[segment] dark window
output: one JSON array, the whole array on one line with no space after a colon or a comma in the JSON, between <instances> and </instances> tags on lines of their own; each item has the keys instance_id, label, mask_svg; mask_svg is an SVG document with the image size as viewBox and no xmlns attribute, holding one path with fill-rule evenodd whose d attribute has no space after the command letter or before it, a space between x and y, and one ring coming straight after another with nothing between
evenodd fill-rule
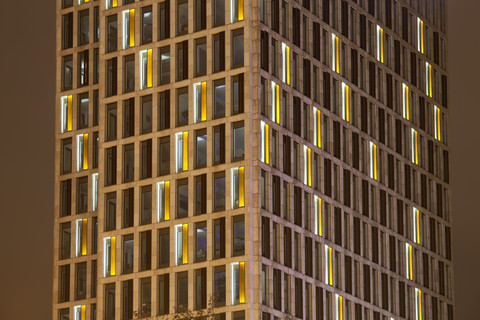
<instances>
[{"instance_id":1,"label":"dark window","mask_svg":"<svg viewBox=\"0 0 480 320\"><path fill-rule=\"evenodd\" d=\"M226 70L225 69L225 33L224 31L213 35L213 71L214 73L222 71ZM219 0L222 1L223 3L223 0Z\"/></svg>"},{"instance_id":2,"label":"dark window","mask_svg":"<svg viewBox=\"0 0 480 320\"><path fill-rule=\"evenodd\" d=\"M176 312L183 312L187 310L188 306L188 272L187 271L183 272L176 273L176 286L175 290L176 294Z\"/></svg>"},{"instance_id":3,"label":"dark window","mask_svg":"<svg viewBox=\"0 0 480 320\"><path fill-rule=\"evenodd\" d=\"M142 31L141 29L142 35L142 44L148 43L152 42L152 6L150 6L142 8Z\"/></svg>"},{"instance_id":4,"label":"dark window","mask_svg":"<svg viewBox=\"0 0 480 320\"><path fill-rule=\"evenodd\" d=\"M90 43L89 42L89 10L87 9L88 10L83 10L78 13L78 45L82 45Z\"/></svg>"},{"instance_id":5,"label":"dark window","mask_svg":"<svg viewBox=\"0 0 480 320\"><path fill-rule=\"evenodd\" d=\"M220 266L214 267L213 283L213 296L214 306L216 307L220 307L225 306L226 298L226 269L224 265Z\"/></svg>"},{"instance_id":6,"label":"dark window","mask_svg":"<svg viewBox=\"0 0 480 320\"><path fill-rule=\"evenodd\" d=\"M199 222L201 223L196 223L195 230L195 260L196 262L205 261L207 256L207 229L206 222Z\"/></svg>"},{"instance_id":7,"label":"dark window","mask_svg":"<svg viewBox=\"0 0 480 320\"><path fill-rule=\"evenodd\" d=\"M107 97L112 96L117 94L117 58L112 58L112 59L106 61L106 95Z\"/></svg>"},{"instance_id":8,"label":"dark window","mask_svg":"<svg viewBox=\"0 0 480 320\"><path fill-rule=\"evenodd\" d=\"M158 130L164 130L170 128L170 89L159 93L158 112Z\"/></svg>"},{"instance_id":9,"label":"dark window","mask_svg":"<svg viewBox=\"0 0 480 320\"><path fill-rule=\"evenodd\" d=\"M123 84L123 91L124 93L131 92L135 89L135 56L133 53L132 55L128 55L124 57L124 71L123 75L124 79Z\"/></svg>"},{"instance_id":10,"label":"dark window","mask_svg":"<svg viewBox=\"0 0 480 320\"><path fill-rule=\"evenodd\" d=\"M141 179L151 178L152 174L152 141L150 138L149 140L143 141L141 143Z\"/></svg>"},{"instance_id":11,"label":"dark window","mask_svg":"<svg viewBox=\"0 0 480 320\"><path fill-rule=\"evenodd\" d=\"M195 42L195 76L201 76L206 74L207 64L207 59L206 38L204 37L205 38L196 39ZM195 0L198 1L207 1L205 0Z\"/></svg>"},{"instance_id":12,"label":"dark window","mask_svg":"<svg viewBox=\"0 0 480 320\"><path fill-rule=\"evenodd\" d=\"M213 18L213 25L214 27L224 25L225 23L225 0L214 0L213 3L213 9L214 13Z\"/></svg>"},{"instance_id":13,"label":"dark window","mask_svg":"<svg viewBox=\"0 0 480 320\"><path fill-rule=\"evenodd\" d=\"M152 97L153 96L149 95L141 98L141 133L143 134L152 132Z\"/></svg>"},{"instance_id":14,"label":"dark window","mask_svg":"<svg viewBox=\"0 0 480 320\"><path fill-rule=\"evenodd\" d=\"M134 144L132 143L133 144L124 145L123 148L123 181L124 183L133 181L134 179Z\"/></svg>"},{"instance_id":15,"label":"dark window","mask_svg":"<svg viewBox=\"0 0 480 320\"><path fill-rule=\"evenodd\" d=\"M220 219L215 219L213 222L213 259L225 258L225 218L218 218Z\"/></svg>"},{"instance_id":16,"label":"dark window","mask_svg":"<svg viewBox=\"0 0 480 320\"><path fill-rule=\"evenodd\" d=\"M177 13L176 17L177 23L177 36L183 35L188 33L188 0L177 0Z\"/></svg>"},{"instance_id":17,"label":"dark window","mask_svg":"<svg viewBox=\"0 0 480 320\"><path fill-rule=\"evenodd\" d=\"M225 173L223 170L222 172L214 173L213 194L214 201L213 206L213 211L220 211L225 210L225 189L226 191L225 184L226 180L225 179Z\"/></svg>"},{"instance_id":18,"label":"dark window","mask_svg":"<svg viewBox=\"0 0 480 320\"><path fill-rule=\"evenodd\" d=\"M213 129L213 133L214 135L213 140L213 165L215 165L225 163L225 124L220 124L222 125L215 126Z\"/></svg>"},{"instance_id":19,"label":"dark window","mask_svg":"<svg viewBox=\"0 0 480 320\"><path fill-rule=\"evenodd\" d=\"M244 255L245 249L245 230L244 217L243 215L241 216L237 216L233 217L232 228L232 237L233 241L232 246L232 256L235 256Z\"/></svg>"},{"instance_id":20,"label":"dark window","mask_svg":"<svg viewBox=\"0 0 480 320\"><path fill-rule=\"evenodd\" d=\"M133 234L129 234L122 237L123 244L122 247L122 274L126 274L131 273L133 272L134 262L134 239Z\"/></svg>"},{"instance_id":21,"label":"dark window","mask_svg":"<svg viewBox=\"0 0 480 320\"><path fill-rule=\"evenodd\" d=\"M62 16L62 50L68 49L73 47L73 13L71 12Z\"/></svg>"},{"instance_id":22,"label":"dark window","mask_svg":"<svg viewBox=\"0 0 480 320\"><path fill-rule=\"evenodd\" d=\"M106 46L106 53L110 52L118 50L117 49L117 45L118 41L117 36L117 15L112 15L107 17L106 34L107 41Z\"/></svg>"},{"instance_id":23,"label":"dark window","mask_svg":"<svg viewBox=\"0 0 480 320\"><path fill-rule=\"evenodd\" d=\"M82 178L78 178L77 183L77 214L80 213L87 212L88 208L88 177L80 177Z\"/></svg>"},{"instance_id":24,"label":"dark window","mask_svg":"<svg viewBox=\"0 0 480 320\"><path fill-rule=\"evenodd\" d=\"M110 192L112 193L107 193L105 197L105 231L115 230L116 226L116 192Z\"/></svg>"},{"instance_id":25,"label":"dark window","mask_svg":"<svg viewBox=\"0 0 480 320\"><path fill-rule=\"evenodd\" d=\"M69 216L71 213L71 179L69 179L60 182L60 217Z\"/></svg>"},{"instance_id":26,"label":"dark window","mask_svg":"<svg viewBox=\"0 0 480 320\"><path fill-rule=\"evenodd\" d=\"M194 9L195 15L195 31L205 30L206 26L206 0L195 0L195 11Z\"/></svg>"},{"instance_id":27,"label":"dark window","mask_svg":"<svg viewBox=\"0 0 480 320\"><path fill-rule=\"evenodd\" d=\"M62 143L62 151L61 168L61 172L62 174L71 173L72 169L72 140L73 139L69 138L67 139L63 139L61 143Z\"/></svg>"},{"instance_id":28,"label":"dark window","mask_svg":"<svg viewBox=\"0 0 480 320\"><path fill-rule=\"evenodd\" d=\"M159 138L158 153L158 176L166 175L170 173L170 138L168 135L167 137Z\"/></svg>"},{"instance_id":29,"label":"dark window","mask_svg":"<svg viewBox=\"0 0 480 320\"><path fill-rule=\"evenodd\" d=\"M135 102L134 98L130 98L130 99L124 101L123 104L123 137L125 138L130 137L135 135Z\"/></svg>"},{"instance_id":30,"label":"dark window","mask_svg":"<svg viewBox=\"0 0 480 320\"><path fill-rule=\"evenodd\" d=\"M70 258L71 236L71 226L70 222L65 222L67 223L61 223L60 226L60 242L59 259L66 259Z\"/></svg>"},{"instance_id":31,"label":"dark window","mask_svg":"<svg viewBox=\"0 0 480 320\"><path fill-rule=\"evenodd\" d=\"M73 87L73 55L70 55L62 57L62 89L63 91L67 90L71 90Z\"/></svg>"},{"instance_id":32,"label":"dark window","mask_svg":"<svg viewBox=\"0 0 480 320\"><path fill-rule=\"evenodd\" d=\"M58 303L67 302L70 300L70 265L68 264L59 267L58 282ZM67 310L67 314L68 316L68 312Z\"/></svg>"},{"instance_id":33,"label":"dark window","mask_svg":"<svg viewBox=\"0 0 480 320\"><path fill-rule=\"evenodd\" d=\"M121 285L122 287L122 298L121 300L122 304L122 308L121 319L132 319L133 317L133 279L129 279L131 280L122 281Z\"/></svg>"},{"instance_id":34,"label":"dark window","mask_svg":"<svg viewBox=\"0 0 480 320\"><path fill-rule=\"evenodd\" d=\"M238 114L244 112L244 77L243 73L232 77L232 97L231 101L232 107L232 115Z\"/></svg>"},{"instance_id":35,"label":"dark window","mask_svg":"<svg viewBox=\"0 0 480 320\"><path fill-rule=\"evenodd\" d=\"M146 230L148 231L140 232L140 271L150 270L151 268L151 249L152 245L151 234L151 230Z\"/></svg>"},{"instance_id":36,"label":"dark window","mask_svg":"<svg viewBox=\"0 0 480 320\"><path fill-rule=\"evenodd\" d=\"M202 174L204 175L196 176L195 179L195 191L194 189L195 197L195 215L205 214L206 212L206 174Z\"/></svg>"},{"instance_id":37,"label":"dark window","mask_svg":"<svg viewBox=\"0 0 480 320\"><path fill-rule=\"evenodd\" d=\"M214 100L213 115L214 118L220 118L225 116L225 103L226 105L225 96L225 79L218 79L220 80L215 80L213 83L214 88L213 89Z\"/></svg>"},{"instance_id":38,"label":"dark window","mask_svg":"<svg viewBox=\"0 0 480 320\"><path fill-rule=\"evenodd\" d=\"M168 314L169 312L169 301L170 297L169 290L170 289L169 282L169 275L168 273L163 275L158 276L158 302L157 300L158 314L161 315Z\"/></svg>"},{"instance_id":39,"label":"dark window","mask_svg":"<svg viewBox=\"0 0 480 320\"><path fill-rule=\"evenodd\" d=\"M140 220L141 218L140 225L149 224L152 222L152 189L151 185L149 185L141 188L141 201Z\"/></svg>"},{"instance_id":40,"label":"dark window","mask_svg":"<svg viewBox=\"0 0 480 320\"><path fill-rule=\"evenodd\" d=\"M195 131L195 151L196 149L195 156L196 168L202 168L206 166L207 158L207 133L206 129L203 129Z\"/></svg>"},{"instance_id":41,"label":"dark window","mask_svg":"<svg viewBox=\"0 0 480 320\"><path fill-rule=\"evenodd\" d=\"M176 46L177 56L177 71L176 80L179 81L184 80L188 78L188 41L186 40L184 41L179 43L178 42Z\"/></svg>"},{"instance_id":42,"label":"dark window","mask_svg":"<svg viewBox=\"0 0 480 320\"><path fill-rule=\"evenodd\" d=\"M232 124L232 161L236 161L243 160L244 158L244 125L243 121L239 122L236 122Z\"/></svg>"},{"instance_id":43,"label":"dark window","mask_svg":"<svg viewBox=\"0 0 480 320\"><path fill-rule=\"evenodd\" d=\"M177 219L184 218L188 216L188 178L184 178L186 179L177 180L177 208L176 217Z\"/></svg>"},{"instance_id":44,"label":"dark window","mask_svg":"<svg viewBox=\"0 0 480 320\"><path fill-rule=\"evenodd\" d=\"M105 284L104 287L104 319L107 320L115 320L115 308L116 310L115 303L115 283L111 283L109 284Z\"/></svg>"},{"instance_id":45,"label":"dark window","mask_svg":"<svg viewBox=\"0 0 480 320\"><path fill-rule=\"evenodd\" d=\"M170 245L170 239L169 228L158 229L158 268L162 268L170 266L169 265L170 249L169 251Z\"/></svg>"},{"instance_id":46,"label":"dark window","mask_svg":"<svg viewBox=\"0 0 480 320\"><path fill-rule=\"evenodd\" d=\"M232 63L232 68L236 68L241 67L244 65L244 38L243 29L232 30L232 51L231 55Z\"/></svg>"},{"instance_id":47,"label":"dark window","mask_svg":"<svg viewBox=\"0 0 480 320\"><path fill-rule=\"evenodd\" d=\"M159 33L158 31L159 40L168 39L170 36L170 2L171 1L167 0L162 2L159 5Z\"/></svg>"},{"instance_id":48,"label":"dark window","mask_svg":"<svg viewBox=\"0 0 480 320\"><path fill-rule=\"evenodd\" d=\"M177 89L177 113L176 111L177 117L177 127L185 125L189 124L188 123L188 88L187 87L183 88Z\"/></svg>"},{"instance_id":49,"label":"dark window","mask_svg":"<svg viewBox=\"0 0 480 320\"><path fill-rule=\"evenodd\" d=\"M161 47L159 50L160 60L158 66L159 64L159 85L171 83L170 82L170 46L164 46L166 47Z\"/></svg>"},{"instance_id":50,"label":"dark window","mask_svg":"<svg viewBox=\"0 0 480 320\"><path fill-rule=\"evenodd\" d=\"M105 140L108 141L115 140L117 137L117 104L115 103L111 103L106 106L106 133Z\"/></svg>"}]
</instances>

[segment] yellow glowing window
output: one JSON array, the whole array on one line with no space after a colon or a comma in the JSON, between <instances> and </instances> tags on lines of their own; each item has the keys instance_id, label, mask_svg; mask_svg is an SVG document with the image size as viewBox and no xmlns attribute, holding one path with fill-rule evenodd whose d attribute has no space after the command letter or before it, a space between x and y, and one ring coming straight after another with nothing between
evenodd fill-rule
<instances>
[{"instance_id":1,"label":"yellow glowing window","mask_svg":"<svg viewBox=\"0 0 480 320\"><path fill-rule=\"evenodd\" d=\"M157 221L159 222L164 221L168 221L170 217L170 181L163 181L157 183Z\"/></svg>"},{"instance_id":2,"label":"yellow glowing window","mask_svg":"<svg viewBox=\"0 0 480 320\"><path fill-rule=\"evenodd\" d=\"M290 85L290 47L288 46L284 43L282 43L282 60L283 82L287 84L288 85Z\"/></svg>"},{"instance_id":3,"label":"yellow glowing window","mask_svg":"<svg viewBox=\"0 0 480 320\"><path fill-rule=\"evenodd\" d=\"M413 210L413 225L412 223L413 229L413 234L414 242L418 244L420 244L421 234L420 217L420 213L418 209L414 207Z\"/></svg>"},{"instance_id":4,"label":"yellow glowing window","mask_svg":"<svg viewBox=\"0 0 480 320\"><path fill-rule=\"evenodd\" d=\"M384 61L384 33L383 28L381 28L378 24L377 27L377 60L383 63Z\"/></svg>"},{"instance_id":5,"label":"yellow glowing window","mask_svg":"<svg viewBox=\"0 0 480 320\"><path fill-rule=\"evenodd\" d=\"M130 47L134 47L135 45L135 9L131 9L129 10L125 10L122 12L123 20L123 49L126 49Z\"/></svg>"},{"instance_id":6,"label":"yellow glowing window","mask_svg":"<svg viewBox=\"0 0 480 320\"><path fill-rule=\"evenodd\" d=\"M105 277L110 276L114 276L116 273L116 237L112 236L113 237L108 237L104 238L104 275Z\"/></svg>"},{"instance_id":7,"label":"yellow glowing window","mask_svg":"<svg viewBox=\"0 0 480 320\"><path fill-rule=\"evenodd\" d=\"M243 0L232 0L230 1L231 7L231 20L232 24L234 22L243 21L244 17L244 15Z\"/></svg>"},{"instance_id":8,"label":"yellow glowing window","mask_svg":"<svg viewBox=\"0 0 480 320\"><path fill-rule=\"evenodd\" d=\"M237 262L232 264L232 278L231 276L232 282L232 305L245 303L245 262Z\"/></svg>"},{"instance_id":9,"label":"yellow glowing window","mask_svg":"<svg viewBox=\"0 0 480 320\"><path fill-rule=\"evenodd\" d=\"M372 142L370 142L370 178L377 180L377 145Z\"/></svg>"},{"instance_id":10,"label":"yellow glowing window","mask_svg":"<svg viewBox=\"0 0 480 320\"><path fill-rule=\"evenodd\" d=\"M73 113L72 100L72 95L67 95L69 96L65 96L61 97L61 131L62 133L71 131L72 129L72 117Z\"/></svg>"},{"instance_id":11,"label":"yellow glowing window","mask_svg":"<svg viewBox=\"0 0 480 320\"><path fill-rule=\"evenodd\" d=\"M335 300L336 307L335 310L335 319L338 320L343 320L343 297L337 294L335 294L336 299Z\"/></svg>"},{"instance_id":12,"label":"yellow glowing window","mask_svg":"<svg viewBox=\"0 0 480 320\"><path fill-rule=\"evenodd\" d=\"M88 134L79 134L81 135L77 135L77 171L87 170L88 168Z\"/></svg>"},{"instance_id":13,"label":"yellow glowing window","mask_svg":"<svg viewBox=\"0 0 480 320\"><path fill-rule=\"evenodd\" d=\"M272 81L271 83L272 97L272 103L271 101L272 109L272 121L277 122L275 123L280 124L280 90L279 85Z\"/></svg>"},{"instance_id":14,"label":"yellow glowing window","mask_svg":"<svg viewBox=\"0 0 480 320\"><path fill-rule=\"evenodd\" d=\"M152 82L153 64L152 49L147 49L149 50L144 50L140 51L140 89L144 89L152 87Z\"/></svg>"},{"instance_id":15,"label":"yellow glowing window","mask_svg":"<svg viewBox=\"0 0 480 320\"><path fill-rule=\"evenodd\" d=\"M188 224L181 224L175 226L175 252L176 262L175 260L176 265L188 264Z\"/></svg>"},{"instance_id":16,"label":"yellow glowing window","mask_svg":"<svg viewBox=\"0 0 480 320\"><path fill-rule=\"evenodd\" d=\"M432 97L432 69L431 65L427 62L426 63L426 92L427 96Z\"/></svg>"},{"instance_id":17,"label":"yellow glowing window","mask_svg":"<svg viewBox=\"0 0 480 320\"><path fill-rule=\"evenodd\" d=\"M83 256L87 255L87 220L86 218L84 219L77 219L76 222L76 239L75 243L76 253L76 257Z\"/></svg>"},{"instance_id":18,"label":"yellow glowing window","mask_svg":"<svg viewBox=\"0 0 480 320\"><path fill-rule=\"evenodd\" d=\"M105 1L106 5L106 8L107 10L113 8L117 7L117 4L118 0L107 0Z\"/></svg>"},{"instance_id":19,"label":"yellow glowing window","mask_svg":"<svg viewBox=\"0 0 480 320\"><path fill-rule=\"evenodd\" d=\"M350 121L350 115L349 117L350 111L350 93L349 86L342 82L342 119L348 122Z\"/></svg>"},{"instance_id":20,"label":"yellow glowing window","mask_svg":"<svg viewBox=\"0 0 480 320\"><path fill-rule=\"evenodd\" d=\"M207 93L207 84L204 80L204 82L200 82L196 83L193 85L194 89L194 119L195 123L206 121L207 107L207 101L206 97Z\"/></svg>"},{"instance_id":21,"label":"yellow glowing window","mask_svg":"<svg viewBox=\"0 0 480 320\"><path fill-rule=\"evenodd\" d=\"M232 201L231 205L233 209L238 208L244 207L245 203L245 178L244 180L245 172L245 167L231 168L231 193L232 191L231 197Z\"/></svg>"},{"instance_id":22,"label":"yellow glowing window","mask_svg":"<svg viewBox=\"0 0 480 320\"><path fill-rule=\"evenodd\" d=\"M406 275L407 279L412 280L413 280L413 252L412 247L410 244L406 243Z\"/></svg>"},{"instance_id":23,"label":"yellow glowing window","mask_svg":"<svg viewBox=\"0 0 480 320\"><path fill-rule=\"evenodd\" d=\"M321 111L315 107L313 107L313 111L314 127L313 129L314 133L314 145L320 148L321 148Z\"/></svg>"},{"instance_id":24,"label":"yellow glowing window","mask_svg":"<svg viewBox=\"0 0 480 320\"><path fill-rule=\"evenodd\" d=\"M184 131L186 132L180 132L175 134L176 140L176 172L188 171L188 131Z\"/></svg>"},{"instance_id":25,"label":"yellow glowing window","mask_svg":"<svg viewBox=\"0 0 480 320\"><path fill-rule=\"evenodd\" d=\"M423 319L422 304L422 293L420 289L416 288L415 289L415 320L421 320Z\"/></svg>"},{"instance_id":26,"label":"yellow glowing window","mask_svg":"<svg viewBox=\"0 0 480 320\"><path fill-rule=\"evenodd\" d=\"M410 98L409 87L405 84L402 85L403 91L403 117L408 120L410 120L410 101L409 96Z\"/></svg>"},{"instance_id":27,"label":"yellow glowing window","mask_svg":"<svg viewBox=\"0 0 480 320\"><path fill-rule=\"evenodd\" d=\"M332 70L338 73L340 73L339 60L339 38L334 34L332 34Z\"/></svg>"},{"instance_id":28,"label":"yellow glowing window","mask_svg":"<svg viewBox=\"0 0 480 320\"><path fill-rule=\"evenodd\" d=\"M412 127L411 132L411 137L412 141L411 145L412 153L412 162L418 165L419 162L418 161L419 156L418 155L418 132L414 129Z\"/></svg>"},{"instance_id":29,"label":"yellow glowing window","mask_svg":"<svg viewBox=\"0 0 480 320\"><path fill-rule=\"evenodd\" d=\"M417 31L418 47L418 51L422 53L423 55L424 51L424 22L419 18L417 18Z\"/></svg>"},{"instance_id":30,"label":"yellow glowing window","mask_svg":"<svg viewBox=\"0 0 480 320\"><path fill-rule=\"evenodd\" d=\"M315 234L321 236L323 236L322 223L322 199L318 197L315 194L314 199L314 212L315 230Z\"/></svg>"},{"instance_id":31,"label":"yellow glowing window","mask_svg":"<svg viewBox=\"0 0 480 320\"><path fill-rule=\"evenodd\" d=\"M269 164L269 125L262 121L260 125L261 129L261 151L260 149L261 155L261 161L267 164Z\"/></svg>"},{"instance_id":32,"label":"yellow glowing window","mask_svg":"<svg viewBox=\"0 0 480 320\"><path fill-rule=\"evenodd\" d=\"M86 305L77 305L79 306L74 306L73 310L74 312L74 320L85 320L86 318ZM84 1L87 2L88 2L88 0Z\"/></svg>"},{"instance_id":33,"label":"yellow glowing window","mask_svg":"<svg viewBox=\"0 0 480 320\"><path fill-rule=\"evenodd\" d=\"M304 146L304 184L310 186L311 186L312 178L312 172L311 149L306 146Z\"/></svg>"},{"instance_id":34,"label":"yellow glowing window","mask_svg":"<svg viewBox=\"0 0 480 320\"><path fill-rule=\"evenodd\" d=\"M436 140L441 141L441 110L436 106L434 106L434 121L435 139L438 139Z\"/></svg>"},{"instance_id":35,"label":"yellow glowing window","mask_svg":"<svg viewBox=\"0 0 480 320\"><path fill-rule=\"evenodd\" d=\"M327 245L325 245L325 251L324 249L325 255L325 282L329 285L333 286L333 269L332 252L332 248Z\"/></svg>"}]
</instances>

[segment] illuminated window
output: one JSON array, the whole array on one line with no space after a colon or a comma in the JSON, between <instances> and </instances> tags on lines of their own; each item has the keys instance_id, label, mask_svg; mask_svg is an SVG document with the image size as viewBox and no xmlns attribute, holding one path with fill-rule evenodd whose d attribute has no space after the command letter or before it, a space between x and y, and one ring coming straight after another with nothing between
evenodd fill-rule
<instances>
[{"instance_id":1,"label":"illuminated window","mask_svg":"<svg viewBox=\"0 0 480 320\"><path fill-rule=\"evenodd\" d=\"M426 77L425 75L426 83L426 92L427 96L432 97L432 69L431 65L427 62L426 63Z\"/></svg>"},{"instance_id":2,"label":"illuminated window","mask_svg":"<svg viewBox=\"0 0 480 320\"><path fill-rule=\"evenodd\" d=\"M412 161L414 163L418 165L418 132L414 129L412 127L411 132L411 139L412 139L411 143Z\"/></svg>"},{"instance_id":3,"label":"illuminated window","mask_svg":"<svg viewBox=\"0 0 480 320\"><path fill-rule=\"evenodd\" d=\"M343 320L343 297L337 294L335 294L335 319L338 320Z\"/></svg>"},{"instance_id":4,"label":"illuminated window","mask_svg":"<svg viewBox=\"0 0 480 320\"><path fill-rule=\"evenodd\" d=\"M113 8L117 7L117 0L107 0L105 1L106 7L107 10Z\"/></svg>"},{"instance_id":5,"label":"illuminated window","mask_svg":"<svg viewBox=\"0 0 480 320\"><path fill-rule=\"evenodd\" d=\"M115 272L116 266L116 237L112 236L113 237L108 237L104 238L104 277L113 276L117 273Z\"/></svg>"},{"instance_id":6,"label":"illuminated window","mask_svg":"<svg viewBox=\"0 0 480 320\"><path fill-rule=\"evenodd\" d=\"M350 93L349 86L342 82L342 119L348 122L350 122Z\"/></svg>"},{"instance_id":7,"label":"illuminated window","mask_svg":"<svg viewBox=\"0 0 480 320\"><path fill-rule=\"evenodd\" d=\"M424 22L419 18L417 18L417 31L418 47L418 51L422 53L423 55L424 51Z\"/></svg>"},{"instance_id":8,"label":"illuminated window","mask_svg":"<svg viewBox=\"0 0 480 320\"><path fill-rule=\"evenodd\" d=\"M316 235L323 236L322 217L322 199L314 195L314 219L315 227L314 225L315 233Z\"/></svg>"},{"instance_id":9,"label":"illuminated window","mask_svg":"<svg viewBox=\"0 0 480 320\"><path fill-rule=\"evenodd\" d=\"M304 184L310 186L311 186L312 178L312 164L311 149L306 146L304 146Z\"/></svg>"},{"instance_id":10,"label":"illuminated window","mask_svg":"<svg viewBox=\"0 0 480 320\"><path fill-rule=\"evenodd\" d=\"M403 117L408 120L410 120L410 98L409 87L405 84L403 82L402 86L403 90Z\"/></svg>"},{"instance_id":11,"label":"illuminated window","mask_svg":"<svg viewBox=\"0 0 480 320\"><path fill-rule=\"evenodd\" d=\"M267 164L269 164L269 125L262 121L261 122L261 151L260 149L261 155L261 161Z\"/></svg>"},{"instance_id":12,"label":"illuminated window","mask_svg":"<svg viewBox=\"0 0 480 320\"><path fill-rule=\"evenodd\" d=\"M76 220L76 226L75 231L76 229L75 242L75 251L76 257L78 257L83 256L87 254L87 219L80 219Z\"/></svg>"},{"instance_id":13,"label":"illuminated window","mask_svg":"<svg viewBox=\"0 0 480 320\"><path fill-rule=\"evenodd\" d=\"M149 50L144 50L140 51L140 90L152 87L153 60L152 53L152 49L147 49Z\"/></svg>"},{"instance_id":14,"label":"illuminated window","mask_svg":"<svg viewBox=\"0 0 480 320\"><path fill-rule=\"evenodd\" d=\"M244 174L245 168L243 167L231 168L231 193L232 204L231 202L232 209L244 207L245 203L245 185L244 178L245 172Z\"/></svg>"},{"instance_id":15,"label":"illuminated window","mask_svg":"<svg viewBox=\"0 0 480 320\"><path fill-rule=\"evenodd\" d=\"M77 135L77 171L87 170L88 168L88 133L84 134Z\"/></svg>"},{"instance_id":16,"label":"illuminated window","mask_svg":"<svg viewBox=\"0 0 480 320\"><path fill-rule=\"evenodd\" d=\"M243 21L244 17L243 16L243 0L231 0L230 5L231 3L231 20L232 24L234 22Z\"/></svg>"},{"instance_id":17,"label":"illuminated window","mask_svg":"<svg viewBox=\"0 0 480 320\"><path fill-rule=\"evenodd\" d=\"M69 96L65 96L61 97L61 133L67 132L72 130L72 117L73 113L72 100L72 95L67 95Z\"/></svg>"},{"instance_id":18,"label":"illuminated window","mask_svg":"<svg viewBox=\"0 0 480 320\"><path fill-rule=\"evenodd\" d=\"M96 211L98 206L98 173L96 173L92 175L92 211Z\"/></svg>"},{"instance_id":19,"label":"illuminated window","mask_svg":"<svg viewBox=\"0 0 480 320\"><path fill-rule=\"evenodd\" d=\"M272 121L276 122L278 125L280 122L280 92L279 85L272 81L271 83L272 95L272 100L271 104L272 108Z\"/></svg>"},{"instance_id":20,"label":"illuminated window","mask_svg":"<svg viewBox=\"0 0 480 320\"><path fill-rule=\"evenodd\" d=\"M420 213L418 209L414 207L413 208L413 215L412 219L413 223L412 222L413 229L412 231L413 235L413 239L415 243L420 244L421 235L420 232L421 228L420 227Z\"/></svg>"},{"instance_id":21,"label":"illuminated window","mask_svg":"<svg viewBox=\"0 0 480 320\"><path fill-rule=\"evenodd\" d=\"M332 34L332 70L338 73L340 73L339 58L339 38L334 34Z\"/></svg>"},{"instance_id":22,"label":"illuminated window","mask_svg":"<svg viewBox=\"0 0 480 320\"><path fill-rule=\"evenodd\" d=\"M126 10L122 12L123 22L123 49L126 49L130 47L134 47L135 45L135 9L129 9L131 10Z\"/></svg>"},{"instance_id":23,"label":"illuminated window","mask_svg":"<svg viewBox=\"0 0 480 320\"><path fill-rule=\"evenodd\" d=\"M324 246L325 260L324 258L325 264L325 282L329 285L333 286L333 272L332 253L332 248L327 245Z\"/></svg>"},{"instance_id":24,"label":"illuminated window","mask_svg":"<svg viewBox=\"0 0 480 320\"><path fill-rule=\"evenodd\" d=\"M370 178L377 180L377 145L372 142L370 142Z\"/></svg>"},{"instance_id":25,"label":"illuminated window","mask_svg":"<svg viewBox=\"0 0 480 320\"><path fill-rule=\"evenodd\" d=\"M436 106L434 106L434 123L435 139L438 139L436 140L441 141L441 110Z\"/></svg>"},{"instance_id":26,"label":"illuminated window","mask_svg":"<svg viewBox=\"0 0 480 320\"><path fill-rule=\"evenodd\" d=\"M184 132L180 132L175 134L176 142L176 173L189 170L188 169L188 132L186 131Z\"/></svg>"},{"instance_id":27,"label":"illuminated window","mask_svg":"<svg viewBox=\"0 0 480 320\"><path fill-rule=\"evenodd\" d=\"M74 320L85 320L86 318L86 305L77 305L79 306L74 306L73 310L74 316ZM88 2L88 0L84 0L87 2Z\"/></svg>"},{"instance_id":28,"label":"illuminated window","mask_svg":"<svg viewBox=\"0 0 480 320\"><path fill-rule=\"evenodd\" d=\"M384 61L384 33L383 28L381 28L378 24L377 26L377 60L383 63Z\"/></svg>"},{"instance_id":29,"label":"illuminated window","mask_svg":"<svg viewBox=\"0 0 480 320\"><path fill-rule=\"evenodd\" d=\"M175 262L177 266L188 263L188 224L181 224L175 226Z\"/></svg>"},{"instance_id":30,"label":"illuminated window","mask_svg":"<svg viewBox=\"0 0 480 320\"><path fill-rule=\"evenodd\" d=\"M232 283L232 305L238 304L245 303L245 262L237 262L231 264L232 270L232 277L231 275Z\"/></svg>"},{"instance_id":31,"label":"illuminated window","mask_svg":"<svg viewBox=\"0 0 480 320\"><path fill-rule=\"evenodd\" d=\"M412 280L413 280L413 252L412 247L410 244L406 243L406 275L407 279Z\"/></svg>"},{"instance_id":32,"label":"illuminated window","mask_svg":"<svg viewBox=\"0 0 480 320\"><path fill-rule=\"evenodd\" d=\"M195 123L201 122L206 120L206 106L207 102L206 93L207 95L206 88L206 83L205 81L203 82L196 83L193 85L194 91L194 119Z\"/></svg>"},{"instance_id":33,"label":"illuminated window","mask_svg":"<svg viewBox=\"0 0 480 320\"><path fill-rule=\"evenodd\" d=\"M288 85L290 85L290 48L286 44L282 42L282 73L283 71L282 78L283 82L287 84Z\"/></svg>"},{"instance_id":34,"label":"illuminated window","mask_svg":"<svg viewBox=\"0 0 480 320\"><path fill-rule=\"evenodd\" d=\"M422 308L422 293L420 289L416 288L415 289L415 320L421 320L423 319Z\"/></svg>"},{"instance_id":35,"label":"illuminated window","mask_svg":"<svg viewBox=\"0 0 480 320\"><path fill-rule=\"evenodd\" d=\"M321 148L322 143L321 142L321 111L315 107L313 107L313 114L314 126L313 130L314 138L314 142L313 140L314 145L320 148Z\"/></svg>"}]
</instances>

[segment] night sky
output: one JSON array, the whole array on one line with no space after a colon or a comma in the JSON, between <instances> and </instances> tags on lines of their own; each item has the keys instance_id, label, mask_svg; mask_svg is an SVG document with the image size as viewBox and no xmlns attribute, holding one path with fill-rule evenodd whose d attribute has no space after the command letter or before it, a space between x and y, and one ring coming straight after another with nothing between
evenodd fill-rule
<instances>
[{"instance_id":1,"label":"night sky","mask_svg":"<svg viewBox=\"0 0 480 320\"><path fill-rule=\"evenodd\" d=\"M0 22L0 244L0 319L31 319L44 320L51 319L51 306L53 247L54 138L55 57L55 1L2 0L2 15ZM473 319L477 315L480 281L480 210L477 204L480 199L480 107L473 94L480 92L480 57L480 0L448 0L448 27L449 105L450 116L449 123L451 196L453 228L454 285L456 304L455 319Z\"/></svg>"}]
</instances>

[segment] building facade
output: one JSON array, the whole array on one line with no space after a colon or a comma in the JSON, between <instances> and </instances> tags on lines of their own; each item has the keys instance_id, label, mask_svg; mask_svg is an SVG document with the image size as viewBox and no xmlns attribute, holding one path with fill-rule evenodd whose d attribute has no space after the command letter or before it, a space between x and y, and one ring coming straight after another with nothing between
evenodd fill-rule
<instances>
[{"instance_id":1,"label":"building facade","mask_svg":"<svg viewBox=\"0 0 480 320\"><path fill-rule=\"evenodd\" d=\"M63 320L157 318L206 310L217 319L329 319L342 320L453 319L453 286L449 173L445 0L270 0L57 0L57 45L55 207L53 318Z\"/></svg>"}]
</instances>

